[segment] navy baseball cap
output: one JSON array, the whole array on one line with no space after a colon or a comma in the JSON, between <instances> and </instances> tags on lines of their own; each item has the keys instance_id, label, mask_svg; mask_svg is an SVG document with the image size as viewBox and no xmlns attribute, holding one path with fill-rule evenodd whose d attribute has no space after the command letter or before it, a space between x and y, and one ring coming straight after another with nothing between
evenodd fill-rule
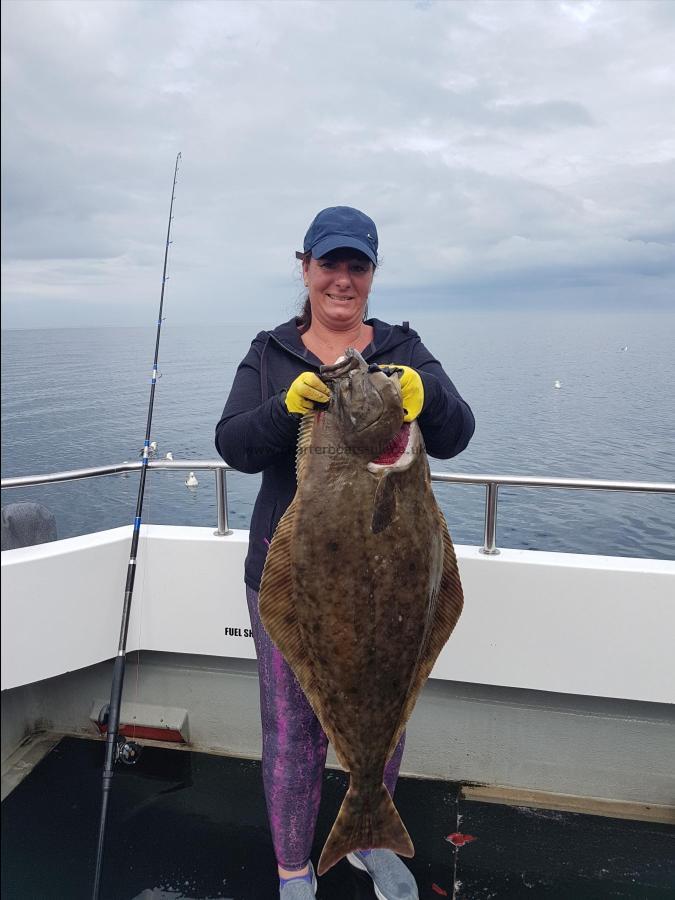
<instances>
[{"instance_id":1,"label":"navy baseball cap","mask_svg":"<svg viewBox=\"0 0 675 900\"><path fill-rule=\"evenodd\" d=\"M314 258L321 258L333 250L346 247L355 249L363 253L377 266L378 237L375 224L369 217L359 210L351 207L338 206L324 209L317 214L304 237L304 253L310 252ZM296 256L301 259L305 254L297 252Z\"/></svg>"}]
</instances>

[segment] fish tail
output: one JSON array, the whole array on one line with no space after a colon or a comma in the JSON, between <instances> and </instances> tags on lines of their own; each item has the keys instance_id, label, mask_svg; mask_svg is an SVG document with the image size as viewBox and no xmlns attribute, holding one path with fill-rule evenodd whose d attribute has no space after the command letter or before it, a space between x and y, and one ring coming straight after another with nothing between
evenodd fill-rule
<instances>
[{"instance_id":1,"label":"fish tail","mask_svg":"<svg viewBox=\"0 0 675 900\"><path fill-rule=\"evenodd\" d=\"M390 849L403 856L411 857L415 854L413 844L384 784L366 798L362 792L358 792L350 785L335 822L321 854L317 871L320 876L329 869L343 857L355 850L381 848Z\"/></svg>"}]
</instances>

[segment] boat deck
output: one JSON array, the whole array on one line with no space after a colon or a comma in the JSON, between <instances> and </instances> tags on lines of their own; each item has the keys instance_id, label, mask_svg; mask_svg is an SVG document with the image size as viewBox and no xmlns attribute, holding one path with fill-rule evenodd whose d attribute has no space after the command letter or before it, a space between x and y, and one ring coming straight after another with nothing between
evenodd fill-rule
<instances>
[{"instance_id":1,"label":"boat deck","mask_svg":"<svg viewBox=\"0 0 675 900\"><path fill-rule=\"evenodd\" d=\"M409 862L417 880L421 900L448 897L464 900L535 898L539 900L598 900L602 898L672 898L675 882L675 828L667 824L487 803L462 798L461 786L442 781L401 778L395 800L416 846L416 857ZM135 767L117 766L109 813L102 897L106 900L271 900L278 896L276 873L268 830L259 761L147 746ZM103 743L94 740L64 736L7 797L2 804L2 895L5 900L77 900L90 897L99 817ZM318 897L327 900L373 900L370 879L354 871L344 859L319 880ZM340 772L327 770L313 856L316 861L345 792L347 778Z\"/></svg>"}]
</instances>

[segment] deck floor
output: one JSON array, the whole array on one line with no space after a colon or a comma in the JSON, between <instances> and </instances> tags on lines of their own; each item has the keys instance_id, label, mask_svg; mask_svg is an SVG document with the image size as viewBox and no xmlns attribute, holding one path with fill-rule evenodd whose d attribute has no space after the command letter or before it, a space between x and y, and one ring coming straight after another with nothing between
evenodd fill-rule
<instances>
[{"instance_id":1,"label":"deck floor","mask_svg":"<svg viewBox=\"0 0 675 900\"><path fill-rule=\"evenodd\" d=\"M403 778L397 788L396 803L416 846L416 857L409 862L418 882L421 900L434 900L445 896L463 900L534 898L541 900L595 900L603 898L672 898L675 894L675 828L666 825L462 800L457 786L447 782ZM107 831L103 900L274 900L278 895L275 867L267 825L259 762L148 746L135 767L116 767ZM90 897L98 826L103 745L95 740L63 738L2 804L2 900L77 900ZM370 881L342 861L318 881L321 900L374 900ZM316 861L346 789L343 773L327 771L313 857ZM457 847L446 839L457 832L474 838Z\"/></svg>"}]
</instances>

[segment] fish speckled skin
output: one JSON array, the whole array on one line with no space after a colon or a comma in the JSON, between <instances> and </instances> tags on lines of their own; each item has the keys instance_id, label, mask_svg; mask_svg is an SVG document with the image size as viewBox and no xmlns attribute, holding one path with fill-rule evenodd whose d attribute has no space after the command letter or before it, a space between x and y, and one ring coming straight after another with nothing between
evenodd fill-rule
<instances>
[{"instance_id":1,"label":"fish speckled skin","mask_svg":"<svg viewBox=\"0 0 675 900\"><path fill-rule=\"evenodd\" d=\"M298 485L295 498L278 526L267 558L260 593L260 614L271 637L287 658L333 746L340 764L350 772L350 786L317 867L320 875L353 849L384 847L412 857L413 845L382 781L383 770L400 737L420 691L461 612L463 600L455 556L445 522L433 495L424 445L417 422L404 426L398 377L371 370L356 351L348 350L342 362L322 369L322 377L332 387L329 408L303 417L298 446Z\"/></svg>"}]
</instances>

